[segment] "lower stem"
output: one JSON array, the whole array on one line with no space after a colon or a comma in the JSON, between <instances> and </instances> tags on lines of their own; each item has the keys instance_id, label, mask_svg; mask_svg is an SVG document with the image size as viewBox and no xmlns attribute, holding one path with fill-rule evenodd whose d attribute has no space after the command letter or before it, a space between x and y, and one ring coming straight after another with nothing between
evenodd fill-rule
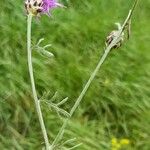
<instances>
[{"instance_id":1,"label":"lower stem","mask_svg":"<svg viewBox=\"0 0 150 150\"><path fill-rule=\"evenodd\" d=\"M70 117L66 119L65 120L61 128L54 141L52 145L54 145L59 141L62 136L63 132L64 134L64 129L65 129L67 125L69 120L72 116L79 105L81 101L85 95L92 82L97 74L100 68L104 62L108 55L112 47L111 45L107 47L104 54L103 55L100 59L95 69L92 73L89 79L83 89L76 101L72 108L70 112Z\"/></svg>"},{"instance_id":2,"label":"lower stem","mask_svg":"<svg viewBox=\"0 0 150 150\"><path fill-rule=\"evenodd\" d=\"M29 14L28 16L27 25L27 43L28 59L28 66L30 77L32 89L33 96L35 104L36 109L40 124L42 132L45 142L46 150L51 150L51 148L49 142L48 137L45 126L43 118L41 109L40 105L40 101L38 99L36 90L35 85L34 77L33 73L32 58L31 42L31 27L32 19L32 15Z\"/></svg>"},{"instance_id":3,"label":"lower stem","mask_svg":"<svg viewBox=\"0 0 150 150\"><path fill-rule=\"evenodd\" d=\"M70 112L70 117L66 119L65 120L55 139L52 145L52 146L56 144L61 138L67 125L69 120L72 116L79 105L81 101L85 95L87 91L90 86L96 75L100 69L102 65L106 59L109 53L113 47L114 45L118 43L118 39L119 39L122 33L125 29L126 24L128 23L132 16L133 12L134 11L136 6L138 2L138 0L135 0L134 4L132 8L129 12L127 17L124 22L120 30L119 31L119 32L118 36L114 39L113 40L109 46L107 48L106 46L105 52L101 58L100 59L95 69L92 73L89 79L83 89L76 101L72 108Z\"/></svg>"}]
</instances>

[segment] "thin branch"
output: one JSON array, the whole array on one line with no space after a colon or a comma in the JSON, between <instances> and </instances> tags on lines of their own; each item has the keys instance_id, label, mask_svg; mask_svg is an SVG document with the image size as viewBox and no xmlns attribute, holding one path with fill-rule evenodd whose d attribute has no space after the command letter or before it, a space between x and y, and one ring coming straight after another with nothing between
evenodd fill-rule
<instances>
[{"instance_id":1,"label":"thin branch","mask_svg":"<svg viewBox=\"0 0 150 150\"><path fill-rule=\"evenodd\" d=\"M125 30L126 26L130 20L133 14L134 9L135 10L138 0L135 0L135 1L132 8L129 12L128 15L125 20L121 28L118 33L118 34L113 40L110 44L110 45L107 46L104 53L100 59L95 69L91 75L89 79L83 89L81 93L77 99L75 103L70 112L70 118L65 119L65 120L58 134L52 144L53 147L61 138L60 138L65 129L67 125L69 120L72 116L79 105L81 101L85 95L85 94L90 86L95 77L100 69L102 65L106 59L109 53L114 46L115 45L117 44L123 31Z\"/></svg>"}]
</instances>

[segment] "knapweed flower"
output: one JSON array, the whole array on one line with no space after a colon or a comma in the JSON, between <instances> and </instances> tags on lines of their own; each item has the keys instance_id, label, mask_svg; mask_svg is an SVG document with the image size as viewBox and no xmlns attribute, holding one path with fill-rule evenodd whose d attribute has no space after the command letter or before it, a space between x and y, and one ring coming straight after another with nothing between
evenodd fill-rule
<instances>
[{"instance_id":1,"label":"knapweed flower","mask_svg":"<svg viewBox=\"0 0 150 150\"><path fill-rule=\"evenodd\" d=\"M58 0L26 0L25 2L25 6L27 14L30 14L34 16L39 16L41 14L50 14L50 10L57 7L62 7L64 6L56 1Z\"/></svg>"},{"instance_id":2,"label":"knapweed flower","mask_svg":"<svg viewBox=\"0 0 150 150\"><path fill-rule=\"evenodd\" d=\"M111 32L110 33L107 37L105 43L106 47L110 45L113 40L117 37L120 31L121 27L120 23L114 23L117 25L118 29L119 30L114 30ZM122 32L119 39L118 38L118 42L112 47L115 48L119 48L122 44L124 40L124 32Z\"/></svg>"}]
</instances>

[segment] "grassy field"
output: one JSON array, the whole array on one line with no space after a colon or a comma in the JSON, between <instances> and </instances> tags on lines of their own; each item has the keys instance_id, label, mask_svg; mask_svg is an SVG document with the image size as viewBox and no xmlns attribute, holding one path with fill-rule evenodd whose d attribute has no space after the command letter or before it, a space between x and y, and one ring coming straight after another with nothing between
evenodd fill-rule
<instances>
[{"instance_id":1,"label":"grassy field","mask_svg":"<svg viewBox=\"0 0 150 150\"><path fill-rule=\"evenodd\" d=\"M143 1L141 0L136 10L132 20L132 32L131 39L124 44L120 49L112 52L95 79L75 114L67 126L63 141L76 137L76 142L66 145L66 147L80 143L83 144L76 150L111 150L111 139L115 137L119 139L126 138L130 140L130 144L122 148L125 150L150 150L150 53L149 49L150 45L150 0ZM110 31L115 28L114 22L122 22L128 13L128 11L132 4L133 0L84 0L64 0L63 3L69 8L65 9L57 9L53 11L53 18L49 18L45 15L38 20L34 19L32 27L33 31L32 36L33 45L41 38L45 38L43 45L51 42L52 46L49 50L54 53L55 57L51 59L41 56L35 50L33 54L34 70L37 89L39 98L46 94L46 98L49 99L57 92L56 101L58 102L64 98L69 97L68 102L62 107L69 111L96 65L103 52L105 38ZM0 103L0 150L39 150L44 146L41 132L32 97L31 89L27 65L26 38L26 16L24 10L23 2L14 0L0 2L1 9L0 12ZM50 140L52 142L61 126L62 122L58 115L43 103L42 108Z\"/></svg>"}]
</instances>

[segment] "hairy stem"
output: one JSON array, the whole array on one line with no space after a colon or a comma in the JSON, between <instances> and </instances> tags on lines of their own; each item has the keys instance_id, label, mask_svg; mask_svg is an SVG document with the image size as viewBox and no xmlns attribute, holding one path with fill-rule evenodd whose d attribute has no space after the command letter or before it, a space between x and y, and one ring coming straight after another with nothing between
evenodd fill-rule
<instances>
[{"instance_id":1,"label":"hairy stem","mask_svg":"<svg viewBox=\"0 0 150 150\"><path fill-rule=\"evenodd\" d=\"M113 46L117 44L120 37L123 31L124 31L127 24L130 20L133 14L133 10L134 11L137 4L138 0L135 0L133 6L129 11L128 15L125 20L120 30L119 31L118 36L115 38L114 39L108 47L107 46L105 50L104 50L105 52L100 59L95 69L91 75L89 79L83 89L76 101L70 112L70 117L66 119L65 120L61 128L54 141L53 142L52 146L54 146L61 138L67 125L69 120L72 116L79 105L81 101L85 95L92 82L100 69L102 65L106 59L109 53L113 47Z\"/></svg>"},{"instance_id":2,"label":"hairy stem","mask_svg":"<svg viewBox=\"0 0 150 150\"><path fill-rule=\"evenodd\" d=\"M31 27L32 19L32 15L29 14L28 16L27 23L27 43L28 59L28 66L30 77L32 89L33 96L35 104L36 109L40 124L42 132L45 142L46 150L50 150L51 149L50 146L47 133L46 130L43 118L41 109L40 105L40 101L38 99L36 90L35 85L34 77L33 73L32 58L31 42Z\"/></svg>"}]
</instances>

